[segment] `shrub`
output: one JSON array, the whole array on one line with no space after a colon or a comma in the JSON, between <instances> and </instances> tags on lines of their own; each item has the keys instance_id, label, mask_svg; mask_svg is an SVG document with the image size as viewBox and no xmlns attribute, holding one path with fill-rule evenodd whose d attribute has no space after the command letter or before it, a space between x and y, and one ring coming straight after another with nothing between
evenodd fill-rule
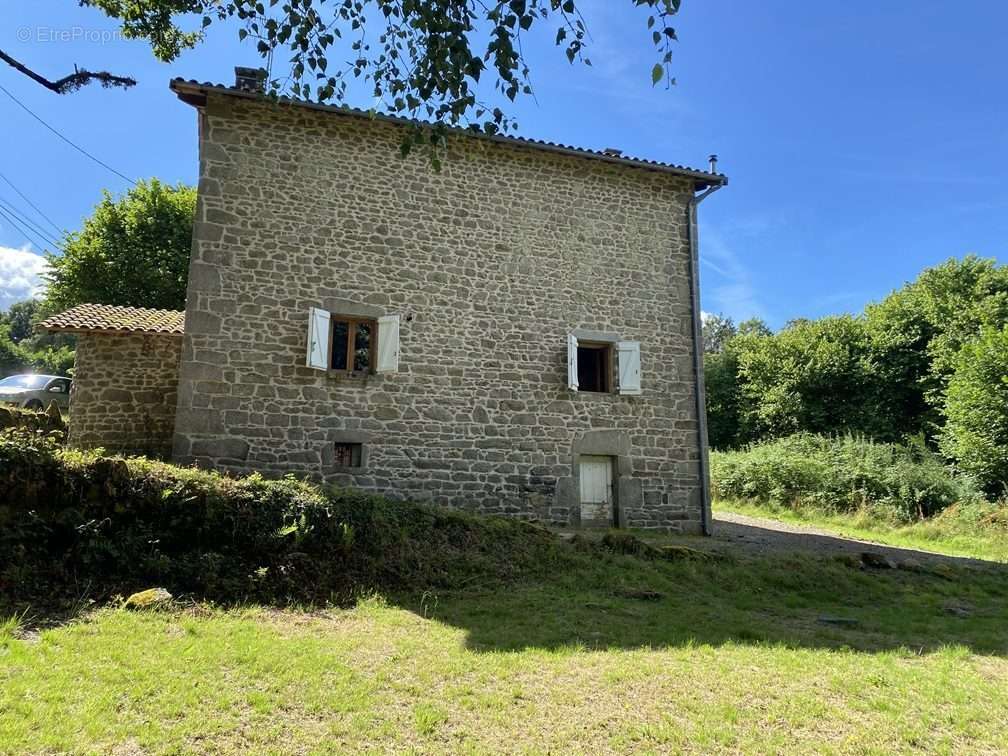
<instances>
[{"instance_id":1,"label":"shrub","mask_svg":"<svg viewBox=\"0 0 1008 756\"><path fill-rule=\"evenodd\" d=\"M44 411L39 411L17 407L12 404L0 405L0 431L10 428L20 428L49 435L55 440L64 441L67 429L67 425L55 403L51 403L48 409Z\"/></svg>"},{"instance_id":2,"label":"shrub","mask_svg":"<svg viewBox=\"0 0 1008 756\"><path fill-rule=\"evenodd\" d=\"M955 503L981 500L981 496L969 479L957 476L933 453L920 444L903 445L877 442L854 436L827 437L804 433L750 446L740 451L711 453L712 490L716 497L773 501L797 508L805 506L838 512L849 512L866 508L876 509L897 520L906 521L930 516Z\"/></svg>"},{"instance_id":3,"label":"shrub","mask_svg":"<svg viewBox=\"0 0 1008 756\"><path fill-rule=\"evenodd\" d=\"M297 479L268 480L256 475L238 478L141 459L125 459L59 448L54 441L36 433L7 431L0 435L0 595L25 599L89 595L98 598L161 585L174 593L222 601L305 602L339 600L366 590L459 586L475 579L504 580L548 568L559 555L559 541L545 529L517 521L472 516L345 491L326 491Z\"/></svg>"}]
</instances>

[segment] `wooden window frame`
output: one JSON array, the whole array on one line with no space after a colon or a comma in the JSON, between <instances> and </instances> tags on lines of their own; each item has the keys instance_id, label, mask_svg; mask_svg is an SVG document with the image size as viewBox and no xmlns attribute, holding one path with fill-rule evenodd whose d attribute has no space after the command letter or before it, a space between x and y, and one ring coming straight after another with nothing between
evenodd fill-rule
<instances>
[{"instance_id":1,"label":"wooden window frame","mask_svg":"<svg viewBox=\"0 0 1008 756\"><path fill-rule=\"evenodd\" d=\"M588 350L599 351L603 353L600 368L600 384L603 389L596 391L582 388L579 380L579 391L591 394L610 394L616 392L613 372L615 362L614 357L614 344L607 341L599 341L579 340L577 347L579 351L583 348ZM580 372L580 354L578 362Z\"/></svg>"},{"instance_id":2,"label":"wooden window frame","mask_svg":"<svg viewBox=\"0 0 1008 756\"><path fill-rule=\"evenodd\" d=\"M378 326L377 320L373 318L345 316L330 313L329 336L329 352L326 358L330 373L351 376L361 376L375 373L377 354ZM368 360L368 368L364 371L354 370L355 358L356 328L362 324L370 326L370 336ZM338 369L333 367L333 355L335 344L335 327L336 323L347 323L348 329L346 359L347 369Z\"/></svg>"},{"instance_id":3,"label":"wooden window frame","mask_svg":"<svg viewBox=\"0 0 1008 756\"><path fill-rule=\"evenodd\" d=\"M334 442L334 454L335 466L343 468L363 468L363 444L359 442ZM339 461L341 455L340 452L341 449L346 451L349 455L349 463L343 463Z\"/></svg>"}]
</instances>

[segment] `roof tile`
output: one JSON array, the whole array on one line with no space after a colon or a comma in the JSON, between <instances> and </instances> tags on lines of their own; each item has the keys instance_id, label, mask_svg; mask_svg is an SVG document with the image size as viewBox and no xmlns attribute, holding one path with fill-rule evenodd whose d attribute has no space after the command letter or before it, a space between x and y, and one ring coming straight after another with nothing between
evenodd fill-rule
<instances>
[{"instance_id":1,"label":"roof tile","mask_svg":"<svg viewBox=\"0 0 1008 756\"><path fill-rule=\"evenodd\" d=\"M39 326L42 330L83 333L139 333L184 334L184 311L139 308L98 304L83 304L46 319Z\"/></svg>"}]
</instances>

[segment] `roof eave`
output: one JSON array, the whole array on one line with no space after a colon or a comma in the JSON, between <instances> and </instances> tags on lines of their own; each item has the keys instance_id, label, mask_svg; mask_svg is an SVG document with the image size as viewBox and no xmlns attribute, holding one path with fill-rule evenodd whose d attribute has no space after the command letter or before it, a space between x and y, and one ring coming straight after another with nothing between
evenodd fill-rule
<instances>
[{"instance_id":1,"label":"roof eave","mask_svg":"<svg viewBox=\"0 0 1008 756\"><path fill-rule=\"evenodd\" d=\"M36 325L37 330L53 333L62 333L82 335L87 334L118 335L140 335L173 336L182 337L184 333L173 330L169 331L163 330L92 328L80 326L70 326L48 325L44 322Z\"/></svg>"},{"instance_id":2,"label":"roof eave","mask_svg":"<svg viewBox=\"0 0 1008 756\"><path fill-rule=\"evenodd\" d=\"M479 133L459 128L450 128L449 133L516 147L554 153L622 166L670 174L694 180L694 191L701 191L713 186L727 186L728 178L723 174L716 174L688 168L633 158L609 155L591 150L517 137ZM259 93L208 83L202 83L176 78L170 81L169 87L184 102L197 108L205 106L207 94L215 94L249 100L265 100ZM367 118L400 125L412 125L412 120L381 113L364 111L350 108L282 97L277 100L280 104L317 110L346 117Z\"/></svg>"}]
</instances>

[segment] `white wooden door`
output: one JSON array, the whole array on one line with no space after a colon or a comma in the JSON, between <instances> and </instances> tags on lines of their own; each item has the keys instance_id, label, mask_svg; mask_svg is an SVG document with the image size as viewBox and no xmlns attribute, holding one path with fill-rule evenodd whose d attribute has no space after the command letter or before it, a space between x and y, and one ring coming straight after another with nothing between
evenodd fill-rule
<instances>
[{"instance_id":1,"label":"white wooden door","mask_svg":"<svg viewBox=\"0 0 1008 756\"><path fill-rule=\"evenodd\" d=\"M580 486L581 518L582 524L594 524L599 525L612 524L613 506L613 459L607 456L581 456L580 461Z\"/></svg>"}]
</instances>

